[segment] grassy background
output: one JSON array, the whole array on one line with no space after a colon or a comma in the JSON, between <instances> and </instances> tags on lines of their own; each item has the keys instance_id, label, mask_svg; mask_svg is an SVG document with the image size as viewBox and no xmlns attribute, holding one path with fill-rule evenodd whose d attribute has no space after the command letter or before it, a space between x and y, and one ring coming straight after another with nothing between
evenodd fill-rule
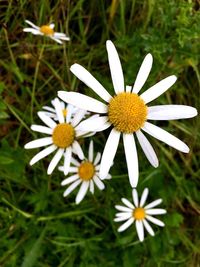
<instances>
[{"instance_id":1,"label":"grassy background","mask_svg":"<svg viewBox=\"0 0 200 267\"><path fill-rule=\"evenodd\" d=\"M123 149L121 143L112 169L113 179L107 183L103 193L96 191L94 196L88 195L80 205L76 206L74 202L75 192L65 199L60 183L63 178L62 174L56 170L50 177L45 173L49 159L42 160L31 168L28 163L35 154L36 150L25 151L23 147L25 143L42 135L31 132L29 127L33 123L39 123L37 113L43 105L48 104L57 94L57 90L77 90L91 95L95 95L69 72L69 66L77 61L88 69L111 93L113 89L108 65L105 41L110 38L117 47L122 63L127 84L133 84L139 67L145 55L150 51L154 57L154 64L149 78L143 90L173 73L179 77L176 84L152 104L184 104L199 107L199 93L200 75L198 69L200 50L200 16L198 0L128 0L97 1L79 0L75 1L65 0L51 1L45 0L29 1L31 0L5 1L1 0L0 5L0 121L0 134L1 138L0 155L0 266L44 267L49 266L73 266L86 267L101 266L112 267L121 266L125 267L142 266L148 267L163 266L200 266L200 225L199 216L200 212L198 187L200 174L199 167L199 122L196 118L188 120L155 123L186 142L191 149L189 154L183 154L152 138L149 138L158 154L160 162L159 168L155 169L148 163L139 147L140 172L139 193L146 186L150 188L150 200L162 197L164 201L162 206L168 210L168 214L162 217L166 224L164 229L155 228L157 235L153 238L148 235L143 243L139 243L134 226L123 233L117 233L118 224L112 222L115 212L114 205L120 202L121 197L131 198L131 189L129 185ZM62 46L48 39L21 32L26 25L24 19L28 19L39 25L55 22L57 31L69 33L71 41ZM97 151L102 151L109 131L105 131L93 137ZM85 139L82 144L86 152L89 140Z\"/></svg>"}]
</instances>

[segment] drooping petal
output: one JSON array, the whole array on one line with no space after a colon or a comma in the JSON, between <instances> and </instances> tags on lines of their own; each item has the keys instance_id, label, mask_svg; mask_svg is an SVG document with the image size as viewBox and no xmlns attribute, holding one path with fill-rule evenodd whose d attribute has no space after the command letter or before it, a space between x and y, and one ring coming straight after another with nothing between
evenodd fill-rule
<instances>
[{"instance_id":1,"label":"drooping petal","mask_svg":"<svg viewBox=\"0 0 200 267\"><path fill-rule=\"evenodd\" d=\"M105 186L101 180L95 175L94 174L93 180L97 187L101 190L102 190L106 187Z\"/></svg>"},{"instance_id":2,"label":"drooping petal","mask_svg":"<svg viewBox=\"0 0 200 267\"><path fill-rule=\"evenodd\" d=\"M143 192L140 200L140 205L139 203L140 207L143 207L145 203L149 192L148 188L145 188Z\"/></svg>"},{"instance_id":3,"label":"drooping petal","mask_svg":"<svg viewBox=\"0 0 200 267\"><path fill-rule=\"evenodd\" d=\"M165 225L162 221L149 215L146 215L146 219L155 224L159 226L164 227Z\"/></svg>"},{"instance_id":4,"label":"drooping petal","mask_svg":"<svg viewBox=\"0 0 200 267\"><path fill-rule=\"evenodd\" d=\"M28 20L25 20L25 22L34 28L38 30L41 28L35 25L35 24Z\"/></svg>"},{"instance_id":5,"label":"drooping petal","mask_svg":"<svg viewBox=\"0 0 200 267\"><path fill-rule=\"evenodd\" d=\"M158 199L150 203L143 208L148 209L149 209L154 207L158 205L162 202L162 199Z\"/></svg>"},{"instance_id":6,"label":"drooping petal","mask_svg":"<svg viewBox=\"0 0 200 267\"><path fill-rule=\"evenodd\" d=\"M123 137L126 161L127 163L129 180L132 187L136 187L138 182L139 175L138 164L138 160L137 151L133 134L125 134L124 132Z\"/></svg>"},{"instance_id":7,"label":"drooping petal","mask_svg":"<svg viewBox=\"0 0 200 267\"><path fill-rule=\"evenodd\" d=\"M128 200L125 198L123 198L121 199L124 204L131 209L134 209L135 208L133 204Z\"/></svg>"},{"instance_id":8,"label":"drooping petal","mask_svg":"<svg viewBox=\"0 0 200 267\"><path fill-rule=\"evenodd\" d=\"M70 71L79 79L83 82L89 87L105 101L108 102L110 101L112 97L111 96L101 84L88 72L85 68L78 64L74 64L70 67Z\"/></svg>"},{"instance_id":9,"label":"drooping petal","mask_svg":"<svg viewBox=\"0 0 200 267\"><path fill-rule=\"evenodd\" d=\"M166 91L176 82L177 78L175 75L172 75L168 77L155 84L155 85L151 87L139 96L144 100L144 101L146 104L150 102L158 97Z\"/></svg>"},{"instance_id":10,"label":"drooping petal","mask_svg":"<svg viewBox=\"0 0 200 267\"><path fill-rule=\"evenodd\" d=\"M49 36L50 38L60 44L63 44L63 42L57 38L53 37L54 36Z\"/></svg>"},{"instance_id":11,"label":"drooping petal","mask_svg":"<svg viewBox=\"0 0 200 267\"><path fill-rule=\"evenodd\" d=\"M53 129L57 126L56 122L54 121L49 117L44 114L44 112L39 112L37 113L40 119L48 126Z\"/></svg>"},{"instance_id":12,"label":"drooping petal","mask_svg":"<svg viewBox=\"0 0 200 267\"><path fill-rule=\"evenodd\" d=\"M83 160L84 159L84 155L80 145L79 144L76 140L75 140L72 145L72 149L74 153L78 155L79 159Z\"/></svg>"},{"instance_id":13,"label":"drooping petal","mask_svg":"<svg viewBox=\"0 0 200 267\"><path fill-rule=\"evenodd\" d=\"M153 59L152 55L150 53L146 55L142 63L137 75L133 88L132 92L137 94L141 89L145 83L148 77L152 67Z\"/></svg>"},{"instance_id":14,"label":"drooping petal","mask_svg":"<svg viewBox=\"0 0 200 267\"><path fill-rule=\"evenodd\" d=\"M57 145L56 147L54 144L50 146L41 151L34 156L30 162L30 165L32 165L39 161L41 159L45 157L53 152L57 149Z\"/></svg>"},{"instance_id":15,"label":"drooping petal","mask_svg":"<svg viewBox=\"0 0 200 267\"><path fill-rule=\"evenodd\" d=\"M197 115L197 111L196 108L190 106L182 105L157 105L159 106L154 106L148 107L148 112L147 119L152 120L171 120L184 119L191 118Z\"/></svg>"},{"instance_id":16,"label":"drooping petal","mask_svg":"<svg viewBox=\"0 0 200 267\"><path fill-rule=\"evenodd\" d=\"M92 194L94 194L94 184L93 180L90 180L90 184L89 189Z\"/></svg>"},{"instance_id":17,"label":"drooping petal","mask_svg":"<svg viewBox=\"0 0 200 267\"><path fill-rule=\"evenodd\" d=\"M106 122L108 121L108 117L107 116L95 117L97 116L93 117L87 119L83 121L78 125L76 129L82 131L95 131L99 128L103 127Z\"/></svg>"},{"instance_id":18,"label":"drooping petal","mask_svg":"<svg viewBox=\"0 0 200 267\"><path fill-rule=\"evenodd\" d=\"M138 236L139 240L142 242L144 239L144 229L143 224L141 220L136 220L135 226L136 224L136 229Z\"/></svg>"},{"instance_id":19,"label":"drooping petal","mask_svg":"<svg viewBox=\"0 0 200 267\"><path fill-rule=\"evenodd\" d=\"M94 162L95 167L99 162L101 158L101 153L99 152L97 152Z\"/></svg>"},{"instance_id":20,"label":"drooping petal","mask_svg":"<svg viewBox=\"0 0 200 267\"><path fill-rule=\"evenodd\" d=\"M132 224L133 224L134 220L133 216L132 218L131 218L128 220L118 228L118 232L121 232L125 230Z\"/></svg>"},{"instance_id":21,"label":"drooping petal","mask_svg":"<svg viewBox=\"0 0 200 267\"><path fill-rule=\"evenodd\" d=\"M138 207L139 205L138 194L136 189L133 189L132 192L133 201L135 206Z\"/></svg>"},{"instance_id":22,"label":"drooping petal","mask_svg":"<svg viewBox=\"0 0 200 267\"><path fill-rule=\"evenodd\" d=\"M47 126L35 125L31 125L31 129L34 131L38 132L52 135L53 131L53 129L51 128L45 127Z\"/></svg>"},{"instance_id":23,"label":"drooping petal","mask_svg":"<svg viewBox=\"0 0 200 267\"><path fill-rule=\"evenodd\" d=\"M111 131L106 143L103 153L100 166L100 170L99 174L101 179L105 179L109 171L109 170L113 163L113 160L115 156L119 142L120 136L120 132L117 131L113 128Z\"/></svg>"},{"instance_id":24,"label":"drooping petal","mask_svg":"<svg viewBox=\"0 0 200 267\"><path fill-rule=\"evenodd\" d=\"M81 182L83 180L80 179L76 181L69 186L65 191L63 195L65 197L71 193Z\"/></svg>"},{"instance_id":25,"label":"drooping petal","mask_svg":"<svg viewBox=\"0 0 200 267\"><path fill-rule=\"evenodd\" d=\"M142 128L143 130L157 139L164 142L165 143L174 148L182 152L187 153L189 152L189 147L183 142L171 134L164 130L159 127L156 126L148 122L146 122Z\"/></svg>"},{"instance_id":26,"label":"drooping petal","mask_svg":"<svg viewBox=\"0 0 200 267\"><path fill-rule=\"evenodd\" d=\"M78 178L79 180L79 178L78 174L74 174L76 175L73 175L65 179L61 182L61 185L64 186L69 184L77 180Z\"/></svg>"},{"instance_id":27,"label":"drooping petal","mask_svg":"<svg viewBox=\"0 0 200 267\"><path fill-rule=\"evenodd\" d=\"M64 152L64 150L65 149L59 148L51 161L48 167L47 172L48 175L52 174L53 171L62 157Z\"/></svg>"},{"instance_id":28,"label":"drooping petal","mask_svg":"<svg viewBox=\"0 0 200 267\"><path fill-rule=\"evenodd\" d=\"M149 215L156 215L165 214L166 212L166 210L164 209L145 209L145 213Z\"/></svg>"},{"instance_id":29,"label":"drooping petal","mask_svg":"<svg viewBox=\"0 0 200 267\"><path fill-rule=\"evenodd\" d=\"M148 220L143 219L143 223L146 229L151 236L154 236L155 234L152 228L148 222L146 221Z\"/></svg>"},{"instance_id":30,"label":"drooping petal","mask_svg":"<svg viewBox=\"0 0 200 267\"><path fill-rule=\"evenodd\" d=\"M136 133L136 135L140 144L141 147L144 153L152 166L156 168L158 167L159 163L157 156L152 146L144 134L139 130Z\"/></svg>"},{"instance_id":31,"label":"drooping petal","mask_svg":"<svg viewBox=\"0 0 200 267\"><path fill-rule=\"evenodd\" d=\"M82 201L86 194L89 187L89 181L83 181L81 185L78 193L76 197L76 201L75 199L76 204L78 204Z\"/></svg>"},{"instance_id":32,"label":"drooping petal","mask_svg":"<svg viewBox=\"0 0 200 267\"><path fill-rule=\"evenodd\" d=\"M64 175L67 175L69 171L71 160L72 153L72 149L71 146L67 148L66 149L66 150L64 154L64 167L63 165L64 169Z\"/></svg>"},{"instance_id":33,"label":"drooping petal","mask_svg":"<svg viewBox=\"0 0 200 267\"><path fill-rule=\"evenodd\" d=\"M32 141L28 143L23 147L26 149L30 149L37 148L52 144L53 142L52 137L45 137L43 138L37 139Z\"/></svg>"},{"instance_id":34,"label":"drooping petal","mask_svg":"<svg viewBox=\"0 0 200 267\"><path fill-rule=\"evenodd\" d=\"M64 117L61 105L59 100L57 99L59 98L55 98L54 102L55 108L56 113L58 118L59 123L64 123Z\"/></svg>"},{"instance_id":35,"label":"drooping petal","mask_svg":"<svg viewBox=\"0 0 200 267\"><path fill-rule=\"evenodd\" d=\"M106 105L97 100L82 94L76 92L72 92L58 91L58 96L64 101L80 108L86 110L98 113L107 113L107 109L108 109Z\"/></svg>"},{"instance_id":36,"label":"drooping petal","mask_svg":"<svg viewBox=\"0 0 200 267\"><path fill-rule=\"evenodd\" d=\"M93 156L94 152L93 154L94 151L93 140L91 140L89 145L88 158L90 162L93 162Z\"/></svg>"},{"instance_id":37,"label":"drooping petal","mask_svg":"<svg viewBox=\"0 0 200 267\"><path fill-rule=\"evenodd\" d=\"M117 94L121 92L124 92L124 77L120 60L116 49L113 43L109 40L106 42L106 46L108 54L108 58L110 69L113 85L116 94Z\"/></svg>"}]
</instances>

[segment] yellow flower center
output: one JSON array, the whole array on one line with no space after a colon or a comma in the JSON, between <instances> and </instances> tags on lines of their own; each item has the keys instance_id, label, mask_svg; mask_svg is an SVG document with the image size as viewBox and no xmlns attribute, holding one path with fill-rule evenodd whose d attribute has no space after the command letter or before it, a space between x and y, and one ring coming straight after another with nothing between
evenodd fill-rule
<instances>
[{"instance_id":1,"label":"yellow flower center","mask_svg":"<svg viewBox=\"0 0 200 267\"><path fill-rule=\"evenodd\" d=\"M147 107L142 99L136 94L134 93L124 92L118 94L113 98L111 100L108 106L108 113L109 121L112 123L116 130L117 130L124 133L132 133L140 129L144 124L146 120L147 116Z\"/></svg>"},{"instance_id":2,"label":"yellow flower center","mask_svg":"<svg viewBox=\"0 0 200 267\"><path fill-rule=\"evenodd\" d=\"M95 171L95 167L94 166L91 162L87 161L83 162L82 162L78 169L78 173L80 178L84 181L87 181L92 179L94 175Z\"/></svg>"},{"instance_id":3,"label":"yellow flower center","mask_svg":"<svg viewBox=\"0 0 200 267\"><path fill-rule=\"evenodd\" d=\"M47 36L53 36L54 34L54 30L48 25L44 25L40 27L40 32Z\"/></svg>"},{"instance_id":4,"label":"yellow flower center","mask_svg":"<svg viewBox=\"0 0 200 267\"><path fill-rule=\"evenodd\" d=\"M64 117L68 116L67 115L67 109L63 109L62 112Z\"/></svg>"},{"instance_id":5,"label":"yellow flower center","mask_svg":"<svg viewBox=\"0 0 200 267\"><path fill-rule=\"evenodd\" d=\"M66 148L70 146L73 142L75 137L75 131L73 127L70 124L66 123L63 123L59 124L55 127L52 135L53 143L60 148Z\"/></svg>"},{"instance_id":6,"label":"yellow flower center","mask_svg":"<svg viewBox=\"0 0 200 267\"><path fill-rule=\"evenodd\" d=\"M135 219L136 220L143 220L145 218L146 214L145 213L145 209L140 207L136 208L135 208L132 215Z\"/></svg>"}]
</instances>

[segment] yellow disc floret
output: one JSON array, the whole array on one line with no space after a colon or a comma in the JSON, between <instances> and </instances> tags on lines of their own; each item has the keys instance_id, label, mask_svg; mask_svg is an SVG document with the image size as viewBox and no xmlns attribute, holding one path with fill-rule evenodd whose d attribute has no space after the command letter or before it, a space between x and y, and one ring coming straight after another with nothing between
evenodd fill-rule
<instances>
[{"instance_id":1,"label":"yellow disc floret","mask_svg":"<svg viewBox=\"0 0 200 267\"><path fill-rule=\"evenodd\" d=\"M92 179L95 173L95 169L94 165L90 162L88 161L84 161L86 162L82 162L79 167L78 170L79 177L84 181L87 181Z\"/></svg>"},{"instance_id":2,"label":"yellow disc floret","mask_svg":"<svg viewBox=\"0 0 200 267\"><path fill-rule=\"evenodd\" d=\"M132 215L133 216L135 220L143 220L145 218L146 214L145 213L145 209L140 207L136 208L135 208Z\"/></svg>"},{"instance_id":3,"label":"yellow disc floret","mask_svg":"<svg viewBox=\"0 0 200 267\"><path fill-rule=\"evenodd\" d=\"M136 94L135 93L123 92L124 93L120 93L113 98L111 100L108 107L108 114L109 120L113 125L116 130L125 133L132 133L140 129L144 124L146 120L147 116L147 107L142 99Z\"/></svg>"},{"instance_id":4,"label":"yellow disc floret","mask_svg":"<svg viewBox=\"0 0 200 267\"><path fill-rule=\"evenodd\" d=\"M63 123L59 124L55 127L52 135L53 143L60 148L66 148L70 146L73 142L75 137L75 131L73 127L70 124L66 123Z\"/></svg>"},{"instance_id":5,"label":"yellow disc floret","mask_svg":"<svg viewBox=\"0 0 200 267\"><path fill-rule=\"evenodd\" d=\"M54 34L54 30L48 25L44 25L40 27L40 32L47 36L53 36Z\"/></svg>"}]
</instances>

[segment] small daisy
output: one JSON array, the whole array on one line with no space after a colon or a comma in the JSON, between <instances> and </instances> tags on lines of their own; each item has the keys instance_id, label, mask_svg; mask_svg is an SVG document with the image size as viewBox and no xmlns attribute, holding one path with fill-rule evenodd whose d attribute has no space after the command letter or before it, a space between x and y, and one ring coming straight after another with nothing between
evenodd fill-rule
<instances>
[{"instance_id":1,"label":"small daisy","mask_svg":"<svg viewBox=\"0 0 200 267\"><path fill-rule=\"evenodd\" d=\"M31 26L33 27L31 28L24 28L23 31L26 32L30 32L35 35L40 35L47 36L58 43L60 44L64 43L61 41L69 41L70 39L66 34L62 33L55 32L54 30L55 24L52 23L48 25L43 25L40 27L37 26L28 20L25 20L25 22Z\"/></svg>"},{"instance_id":2,"label":"small daisy","mask_svg":"<svg viewBox=\"0 0 200 267\"><path fill-rule=\"evenodd\" d=\"M48 167L47 174L51 174L55 168L63 155L64 157L64 172L66 176L69 170L72 152L78 155L80 159L84 159L84 155L82 150L77 140L80 137L84 137L92 135L90 133L77 130L77 127L84 116L85 110L78 110L72 119L69 111L67 114L66 123L63 114L62 108L58 99L55 99L55 107L58 119L58 124L53 120L42 112L38 112L39 117L47 126L36 125L32 125L31 128L34 131L42 133L49 135L48 137L41 138L30 142L25 145L26 149L38 148L40 147L49 146L34 156L30 162L30 166L34 164L41 159L52 153L57 150L57 151L50 163Z\"/></svg>"},{"instance_id":3,"label":"small daisy","mask_svg":"<svg viewBox=\"0 0 200 267\"><path fill-rule=\"evenodd\" d=\"M101 97L104 103L92 98L79 93L59 91L58 96L64 101L83 109L101 114L99 118L90 118L82 122L78 128L81 130L102 131L111 126L112 128L103 153L100 166L100 177L103 179L108 173L116 153L121 134L122 134L130 182L132 187L136 187L138 182L139 173L138 168L138 159L134 135L136 136L143 151L149 161L154 167L158 167L158 159L152 146L142 131L143 131L174 148L185 153L189 152L188 146L180 140L171 134L146 120L173 120L193 117L197 115L197 110L191 106L177 105L147 106L147 104L157 98L174 84L177 78L173 75L162 80L157 83L140 95L138 95L149 75L152 65L153 59L150 53L145 58L138 73L133 87L124 85L124 78L120 60L115 47L111 41L107 41L106 46L107 47L108 57L115 95L112 97L100 83L84 68L78 64L72 65L70 69L75 75Z\"/></svg>"},{"instance_id":4,"label":"small daisy","mask_svg":"<svg viewBox=\"0 0 200 267\"><path fill-rule=\"evenodd\" d=\"M90 141L89 149L88 154L88 160L86 157L84 160L78 161L73 158L71 159L71 163L75 166L71 167L70 166L69 172L74 174L62 181L61 185L64 186L70 184L72 184L65 190L64 194L64 198L65 197L71 193L75 188L81 184L80 188L75 200L76 204L78 204L82 201L86 194L88 190L93 194L94 192L94 183L102 191L105 187L103 183L99 177L99 166L100 168L99 162L101 158L101 154L99 152L97 153L95 159L94 156L93 141ZM59 170L63 171L64 167L60 166ZM108 174L106 178L109 179L111 178L110 174Z\"/></svg>"},{"instance_id":5,"label":"small daisy","mask_svg":"<svg viewBox=\"0 0 200 267\"><path fill-rule=\"evenodd\" d=\"M136 230L140 241L142 242L144 239L144 227L150 235L154 236L155 234L152 228L148 222L149 221L159 226L164 227L165 225L163 222L158 219L151 216L152 215L158 215L165 214L166 210L165 209L155 208L154 207L158 205L162 202L162 199L158 199L145 206L144 205L146 201L148 194L148 190L149 189L145 188L142 194L140 202L139 202L138 198L138 194L136 190L137 189L133 189L132 194L134 206L128 199L124 198L121 199L125 206L117 205L114 207L121 212L117 213L116 212L116 217L113 221L118 222L127 221L121 225L118 229L118 232L121 232L125 230L132 224L135 222Z\"/></svg>"},{"instance_id":6,"label":"small daisy","mask_svg":"<svg viewBox=\"0 0 200 267\"><path fill-rule=\"evenodd\" d=\"M63 115L66 121L67 119L67 115L68 111L70 114L73 119L74 113L75 115L78 110L78 108L74 106L69 104L65 104L65 102L59 100L62 110ZM55 100L54 98L51 102L51 103L53 107L47 106L43 106L42 109L44 110L44 114L53 119L56 121L58 121L58 117L56 111L55 104Z\"/></svg>"}]
</instances>

